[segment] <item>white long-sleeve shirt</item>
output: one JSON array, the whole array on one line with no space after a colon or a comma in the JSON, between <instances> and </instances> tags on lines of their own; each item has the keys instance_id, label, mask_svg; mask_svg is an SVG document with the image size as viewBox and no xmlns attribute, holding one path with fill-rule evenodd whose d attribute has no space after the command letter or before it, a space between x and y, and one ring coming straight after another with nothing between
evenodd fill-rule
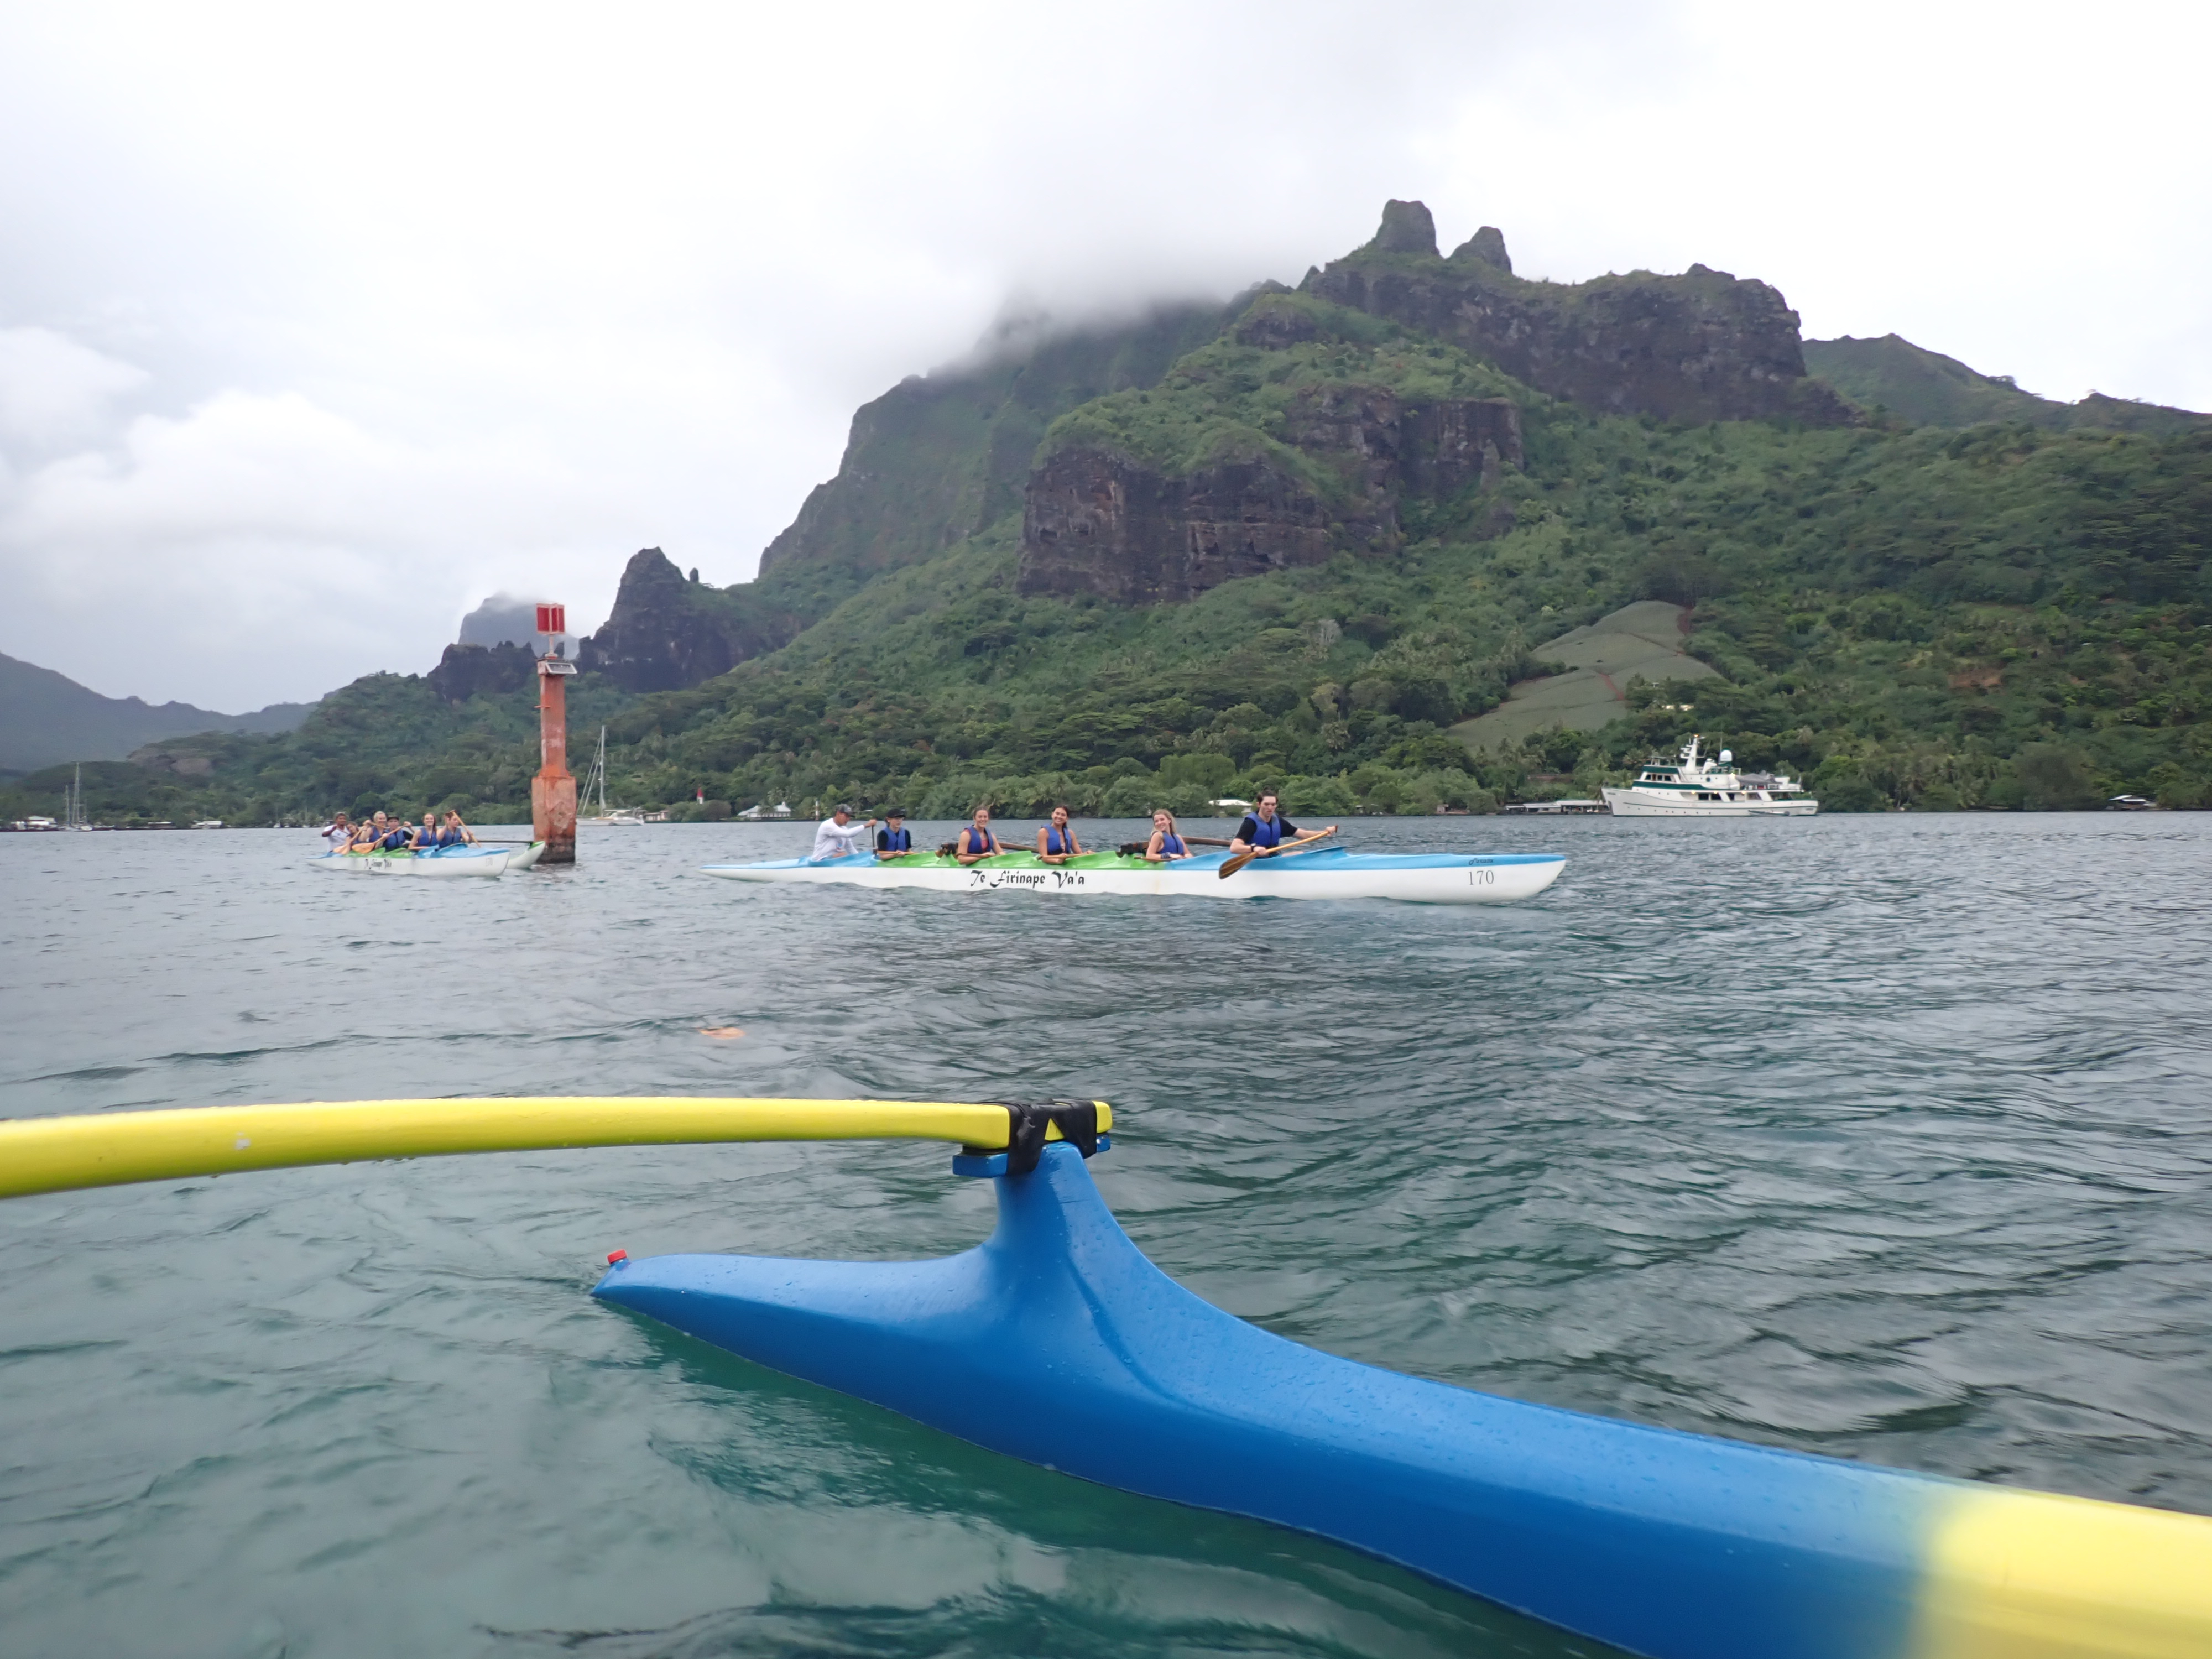
<instances>
[{"instance_id":1,"label":"white long-sleeve shirt","mask_svg":"<svg viewBox=\"0 0 2212 1659\"><path fill-rule=\"evenodd\" d=\"M819 859L847 855L860 849L854 844L869 833L869 825L857 822L840 826L833 817L823 820L818 825L811 858Z\"/></svg>"}]
</instances>

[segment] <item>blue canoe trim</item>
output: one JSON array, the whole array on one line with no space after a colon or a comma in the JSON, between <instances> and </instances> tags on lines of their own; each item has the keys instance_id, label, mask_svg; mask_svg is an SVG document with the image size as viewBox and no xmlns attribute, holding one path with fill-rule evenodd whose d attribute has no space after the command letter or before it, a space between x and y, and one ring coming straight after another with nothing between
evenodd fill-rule
<instances>
[{"instance_id":1,"label":"blue canoe trim","mask_svg":"<svg viewBox=\"0 0 2212 1659\"><path fill-rule=\"evenodd\" d=\"M998 1179L999 1226L984 1245L942 1261L854 1264L740 1256L678 1255L622 1264L594 1294L774 1369L867 1400L987 1448L1118 1488L1274 1522L1345 1543L1553 1624L1660 1659L1888 1659L1906 1650L1925 1540L1958 1482L1753 1446L1511 1401L1364 1366L1277 1337L1214 1309L1156 1269L1119 1228L1073 1147L1054 1142L1032 1176Z\"/></svg>"}]
</instances>

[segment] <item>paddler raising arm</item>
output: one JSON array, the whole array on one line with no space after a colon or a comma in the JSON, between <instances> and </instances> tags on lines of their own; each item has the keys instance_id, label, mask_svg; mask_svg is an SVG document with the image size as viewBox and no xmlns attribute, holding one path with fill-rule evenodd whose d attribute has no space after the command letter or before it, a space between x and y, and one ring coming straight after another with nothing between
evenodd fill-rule
<instances>
[{"instance_id":1,"label":"paddler raising arm","mask_svg":"<svg viewBox=\"0 0 2212 1659\"><path fill-rule=\"evenodd\" d=\"M1037 854L1041 861L1053 865L1063 864L1071 857L1082 855L1085 852L1071 828L1069 810L1062 804L1053 808L1048 825L1037 831Z\"/></svg>"},{"instance_id":2,"label":"paddler raising arm","mask_svg":"<svg viewBox=\"0 0 2212 1659\"><path fill-rule=\"evenodd\" d=\"M970 825L963 828L954 843L954 857L963 866L972 865L982 859L1002 851L1000 844L990 829L990 812L988 805L975 808Z\"/></svg>"},{"instance_id":3,"label":"paddler raising arm","mask_svg":"<svg viewBox=\"0 0 2212 1659\"><path fill-rule=\"evenodd\" d=\"M853 807L842 801L836 805L831 817L819 823L810 859L817 860L851 856L861 850L858 844L878 821L872 817L861 824L852 823Z\"/></svg>"},{"instance_id":4,"label":"paddler raising arm","mask_svg":"<svg viewBox=\"0 0 2212 1659\"><path fill-rule=\"evenodd\" d=\"M876 854L879 860L897 857L912 850L911 833L903 827L903 809L893 807L885 815L885 828L878 831L876 837Z\"/></svg>"},{"instance_id":5,"label":"paddler raising arm","mask_svg":"<svg viewBox=\"0 0 2212 1659\"><path fill-rule=\"evenodd\" d=\"M1253 811L1244 817L1231 846L1231 856L1254 851L1259 857L1270 857L1299 845L1334 834L1338 826L1332 824L1322 831L1303 832L1279 814L1276 791L1262 791Z\"/></svg>"}]
</instances>

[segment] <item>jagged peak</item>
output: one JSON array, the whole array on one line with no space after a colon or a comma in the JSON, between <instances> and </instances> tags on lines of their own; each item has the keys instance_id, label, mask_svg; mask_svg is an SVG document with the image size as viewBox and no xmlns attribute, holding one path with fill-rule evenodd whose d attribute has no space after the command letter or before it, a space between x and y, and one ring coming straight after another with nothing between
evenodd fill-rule
<instances>
[{"instance_id":1,"label":"jagged peak","mask_svg":"<svg viewBox=\"0 0 2212 1659\"><path fill-rule=\"evenodd\" d=\"M1480 259L1510 275L1513 268L1501 229L1487 224L1479 228L1473 237L1455 249L1451 256L1453 261Z\"/></svg>"},{"instance_id":2,"label":"jagged peak","mask_svg":"<svg viewBox=\"0 0 2212 1659\"><path fill-rule=\"evenodd\" d=\"M1437 257L1438 251L1433 216L1425 203L1392 198L1385 203L1377 234L1368 246L1374 252Z\"/></svg>"}]
</instances>

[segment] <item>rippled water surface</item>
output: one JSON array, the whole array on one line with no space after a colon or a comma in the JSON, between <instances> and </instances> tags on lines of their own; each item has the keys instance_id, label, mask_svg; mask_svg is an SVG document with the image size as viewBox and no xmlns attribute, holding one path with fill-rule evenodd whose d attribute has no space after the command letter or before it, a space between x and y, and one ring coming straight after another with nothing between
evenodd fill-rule
<instances>
[{"instance_id":1,"label":"rippled water surface","mask_svg":"<svg viewBox=\"0 0 2212 1659\"><path fill-rule=\"evenodd\" d=\"M1082 1093L1115 1103L1116 1146L1091 1168L1132 1236L1164 1269L1224 1308L1322 1349L1465 1385L1637 1419L1970 1477L2212 1511L2212 818L2164 815L1737 822L1358 821L1353 846L1565 851L1566 875L1541 899L1499 909L750 889L696 876L700 863L799 849L803 826L586 830L582 866L482 883L344 880L311 870L303 833L0 836L0 1114L452 1093L646 1092L945 1097ZM480 1158L246 1175L0 1204L0 1615L10 1655L1560 1655L1597 1651L1340 1548L1054 1476L752 1366L590 1300L595 1266L611 1247L884 1258L954 1251L989 1229L988 1184L951 1178L941 1148L867 1146L641 1150Z\"/></svg>"}]
</instances>

